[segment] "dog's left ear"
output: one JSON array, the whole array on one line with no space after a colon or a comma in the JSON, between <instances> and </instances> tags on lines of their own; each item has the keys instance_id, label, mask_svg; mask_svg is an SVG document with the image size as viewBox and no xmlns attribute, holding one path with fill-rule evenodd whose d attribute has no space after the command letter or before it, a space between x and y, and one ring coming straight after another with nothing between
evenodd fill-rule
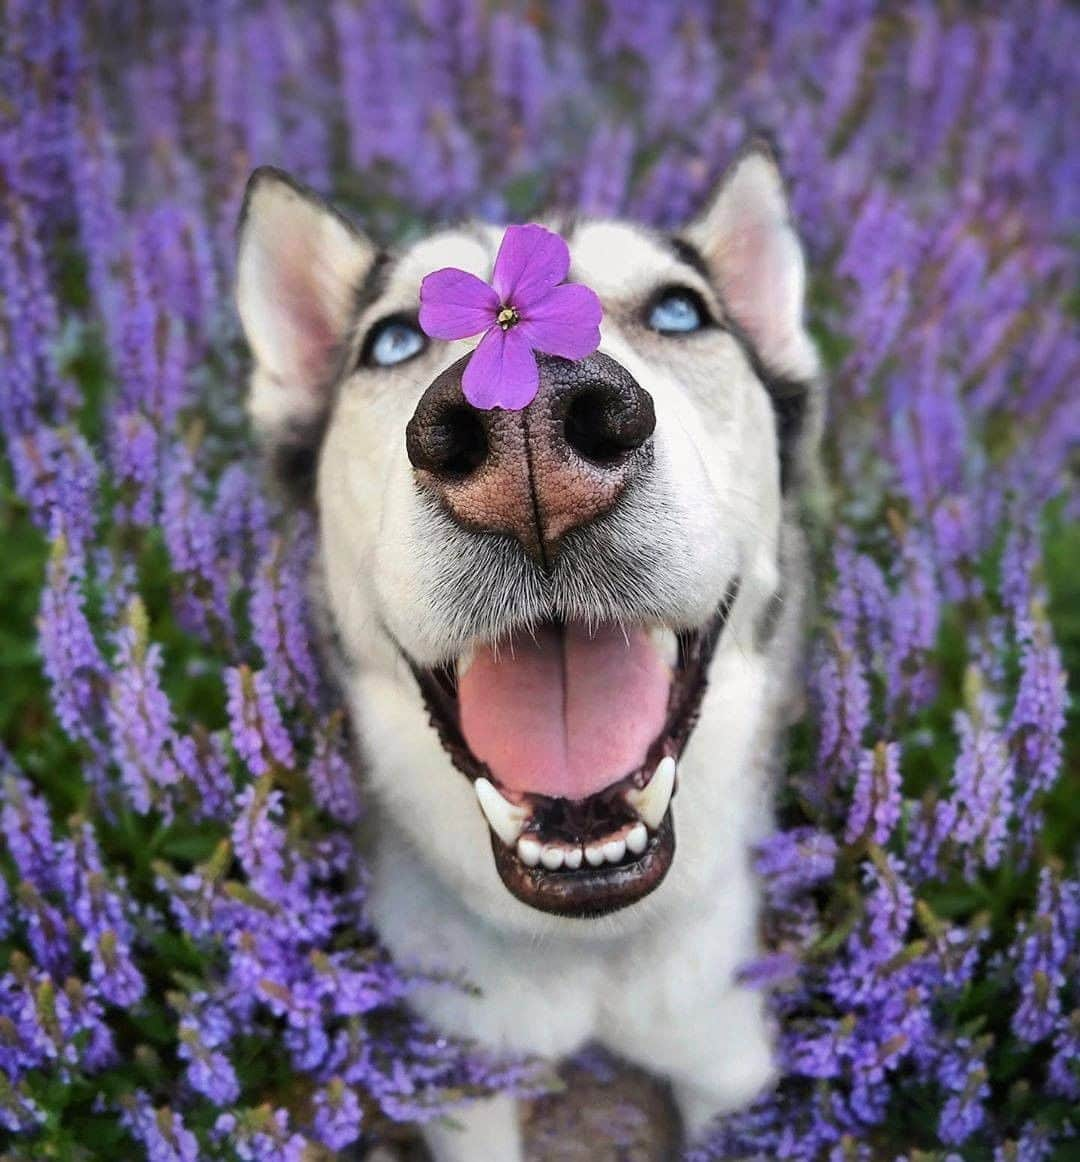
<instances>
[{"instance_id":1,"label":"dog's left ear","mask_svg":"<svg viewBox=\"0 0 1080 1162\"><path fill-rule=\"evenodd\" d=\"M745 331L761 359L771 370L796 379L812 379L818 371L817 353L804 324L805 264L799 240L791 222L782 180L774 155L765 143L754 141L731 165L702 215L685 230L685 238L704 256L726 307L737 324Z\"/></svg>"},{"instance_id":2,"label":"dog's left ear","mask_svg":"<svg viewBox=\"0 0 1080 1162\"><path fill-rule=\"evenodd\" d=\"M377 255L375 246L326 201L278 169L265 167L255 170L248 184L239 226L236 297L242 325L255 359L248 406L260 434L277 441L323 417L336 379L340 376L360 288Z\"/></svg>"}]
</instances>

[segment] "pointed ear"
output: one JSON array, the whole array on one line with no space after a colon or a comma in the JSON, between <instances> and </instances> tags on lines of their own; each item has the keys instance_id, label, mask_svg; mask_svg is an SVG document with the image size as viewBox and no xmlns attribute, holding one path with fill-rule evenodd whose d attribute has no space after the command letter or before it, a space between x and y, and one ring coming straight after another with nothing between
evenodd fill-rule
<instances>
[{"instance_id":1,"label":"pointed ear","mask_svg":"<svg viewBox=\"0 0 1080 1162\"><path fill-rule=\"evenodd\" d=\"M791 222L782 180L774 155L764 142L754 141L732 164L702 215L685 230L685 237L703 254L729 313L750 339L762 361L774 371L796 379L811 379L818 373L817 353L804 325L805 265L800 244Z\"/></svg>"},{"instance_id":2,"label":"pointed ear","mask_svg":"<svg viewBox=\"0 0 1080 1162\"><path fill-rule=\"evenodd\" d=\"M239 224L236 296L240 318L255 361L249 404L256 425L266 433L302 428L318 421L329 401L330 390L340 370L359 291L377 256L374 245L323 199L276 168L263 167L253 172L247 187Z\"/></svg>"}]
</instances>

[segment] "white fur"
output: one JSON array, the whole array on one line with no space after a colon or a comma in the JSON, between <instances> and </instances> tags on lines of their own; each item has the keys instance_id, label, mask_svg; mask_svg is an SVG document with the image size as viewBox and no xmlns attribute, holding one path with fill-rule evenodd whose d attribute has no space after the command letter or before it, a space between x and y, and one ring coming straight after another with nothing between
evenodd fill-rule
<instances>
[{"instance_id":1,"label":"white fur","mask_svg":"<svg viewBox=\"0 0 1080 1162\"><path fill-rule=\"evenodd\" d=\"M696 1133L711 1116L743 1105L774 1080L771 1038L761 995L738 986L735 973L757 950L758 898L750 863L751 847L771 828L769 766L787 701L799 618L798 592L787 593L781 628L763 653L754 630L778 586L781 561L798 552L780 491L776 440L769 398L735 338L720 330L685 341L656 336L640 323L643 304L656 287L672 281L693 284L719 315L724 308L709 283L648 234L618 223L586 223L572 235L572 278L594 287L604 304L601 350L620 362L653 397L657 417L653 479L603 535L655 563L643 592L621 595L529 580L513 591L516 615L617 616L622 599L625 617L693 628L709 620L735 574L743 584L714 659L699 723L681 759L673 814L677 851L666 879L638 904L597 920L559 918L530 908L510 895L495 872L486 825L467 779L455 770L438 742L402 651L424 666L457 657L473 636L507 629L497 608L462 608L461 576L487 585L479 541L421 502L404 450L404 427L430 380L470 347L468 343L439 344L398 370L360 370L341 382L323 443L318 480L322 585L345 659L343 675L375 810L368 831L372 916L391 951L404 962L459 971L482 990L481 999L444 985L425 987L412 1003L445 1030L500 1048L559 1057L594 1039L671 1081L688 1127ZM752 154L729 180L694 232L713 265L722 296L765 356L790 375L813 375L818 363L802 324L803 266L772 162ZM416 305L421 276L449 264L488 276L498 231L440 233L419 242L394 266L380 295L341 339L355 350L373 320ZM461 1110L458 1127L432 1127L427 1136L439 1162L513 1162L522 1155L516 1118L505 1098ZM256 357L256 416L271 431L290 417L260 406L266 372L279 384L282 355L259 330L269 317L266 264L246 269L241 249L240 308ZM362 240L336 233L332 269L354 274L369 258ZM297 416L310 413L311 398L293 392Z\"/></svg>"}]
</instances>

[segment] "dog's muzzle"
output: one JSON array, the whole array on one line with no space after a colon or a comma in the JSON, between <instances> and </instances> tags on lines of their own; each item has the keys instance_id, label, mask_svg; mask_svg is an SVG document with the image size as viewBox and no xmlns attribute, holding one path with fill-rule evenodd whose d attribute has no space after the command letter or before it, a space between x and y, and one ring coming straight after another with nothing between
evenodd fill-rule
<instances>
[{"instance_id":1,"label":"dog's muzzle","mask_svg":"<svg viewBox=\"0 0 1080 1162\"><path fill-rule=\"evenodd\" d=\"M460 385L467 355L438 376L424 394L406 430L406 449L420 485L431 492L458 523L474 531L512 535L544 566L553 559L565 534L611 512L633 479L647 469L652 459L655 416L652 400L625 368L608 356L597 353L577 362L539 355L540 391L527 408L517 411L475 409L466 401Z\"/></svg>"},{"instance_id":2,"label":"dog's muzzle","mask_svg":"<svg viewBox=\"0 0 1080 1162\"><path fill-rule=\"evenodd\" d=\"M413 667L433 725L452 763L470 779L490 831L496 870L510 893L533 908L569 917L595 917L632 904L658 887L673 862L676 843L670 803L677 789L677 764L697 717L711 659L739 587L735 577L714 618L704 626L679 630L660 624L550 617L515 627L497 641L474 639L454 662L430 669ZM646 488L654 456L654 402L628 371L609 356L597 353L577 362L541 356L539 394L523 411L471 408L461 389L465 358L445 370L425 392L407 428L407 451L417 482L455 522L480 536L513 537L544 574L553 575L570 560L567 535L595 522L613 513L632 485Z\"/></svg>"}]
</instances>

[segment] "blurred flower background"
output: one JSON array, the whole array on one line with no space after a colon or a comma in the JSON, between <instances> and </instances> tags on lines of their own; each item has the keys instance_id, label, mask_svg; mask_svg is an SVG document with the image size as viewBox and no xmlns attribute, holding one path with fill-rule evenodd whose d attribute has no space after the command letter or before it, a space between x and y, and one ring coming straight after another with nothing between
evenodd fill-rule
<instances>
[{"instance_id":1,"label":"blurred flower background","mask_svg":"<svg viewBox=\"0 0 1080 1162\"><path fill-rule=\"evenodd\" d=\"M364 802L352 778L347 725L314 655L302 584L314 530L283 515L263 491L242 412L245 365L230 297L235 216L250 168L275 163L341 200L369 230L390 241L448 214L526 222L552 201L669 226L687 219L748 133L765 129L777 142L812 269L811 323L829 363L831 505L817 504L821 614L810 651L808 717L795 736L778 835L759 856L768 891L770 953L746 974L773 994L785 1078L777 1093L719 1126L693 1158L1029 1160L1074 1157L1080 1078L1080 799L1065 670L1080 668L1076 453L1080 416L1075 249L1080 195L1080 11L1060 0L991 5L772 0L495 3L479 0L335 0L325 5L232 1L6 0L0 66L0 525L0 645L5 684L0 700L0 1146L9 1158L325 1158L494 1088L538 1092L548 1076L529 1062L498 1061L419 1025L402 1006L414 981L448 966L391 964L368 925L350 837Z\"/></svg>"}]
</instances>

